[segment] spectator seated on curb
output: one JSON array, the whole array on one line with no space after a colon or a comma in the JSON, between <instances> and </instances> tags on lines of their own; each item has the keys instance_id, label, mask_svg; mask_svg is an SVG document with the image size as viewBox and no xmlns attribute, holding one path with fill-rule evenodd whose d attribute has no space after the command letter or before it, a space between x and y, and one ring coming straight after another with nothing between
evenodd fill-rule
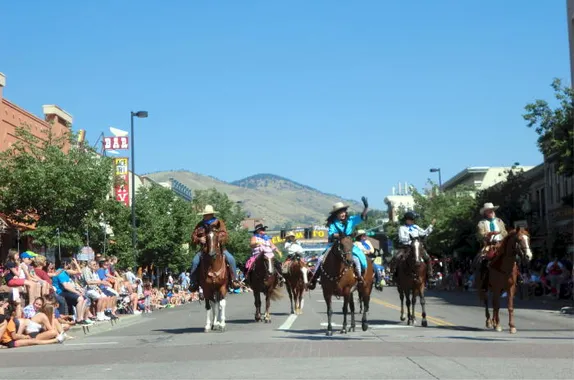
<instances>
[{"instance_id":1,"label":"spectator seated on curb","mask_svg":"<svg viewBox=\"0 0 574 380\"><path fill-rule=\"evenodd\" d=\"M24 286L25 287L28 295L28 303L31 303L35 298L33 295L39 296L41 292L41 285L38 281L27 279L23 269L21 267L19 252L13 249L9 251L6 263L5 262L3 276L8 287L12 288L14 302L20 300L20 292Z\"/></svg>"},{"instance_id":2,"label":"spectator seated on curb","mask_svg":"<svg viewBox=\"0 0 574 380\"><path fill-rule=\"evenodd\" d=\"M75 308L75 312L76 320L78 325L90 325L94 323L87 318L87 314L89 310L86 306L86 299L82 290L77 288L74 282L70 276L75 276L82 273L78 270L73 270L70 263L68 262L61 268L56 271L56 275L52 277L53 285L56 289L56 293L65 299L69 309L68 311L70 315L74 314L72 309Z\"/></svg>"},{"instance_id":3,"label":"spectator seated on curb","mask_svg":"<svg viewBox=\"0 0 574 380\"><path fill-rule=\"evenodd\" d=\"M98 268L97 264L95 260L91 260L82 270L82 276L85 286L84 292L87 297L95 307L96 319L98 321L107 321L112 320L110 316L106 315L107 310L112 310L114 304L114 297L107 297L99 287L100 285L109 286L109 283L100 279L97 272Z\"/></svg>"},{"instance_id":4,"label":"spectator seated on curb","mask_svg":"<svg viewBox=\"0 0 574 380\"><path fill-rule=\"evenodd\" d=\"M48 317L44 313L39 313L30 320L24 319L18 320L15 315L15 309L6 300L0 300L0 345L9 348L14 348L27 346L60 343L64 342L64 334L59 334L53 327ZM44 328L44 332L40 331Z\"/></svg>"}]
</instances>

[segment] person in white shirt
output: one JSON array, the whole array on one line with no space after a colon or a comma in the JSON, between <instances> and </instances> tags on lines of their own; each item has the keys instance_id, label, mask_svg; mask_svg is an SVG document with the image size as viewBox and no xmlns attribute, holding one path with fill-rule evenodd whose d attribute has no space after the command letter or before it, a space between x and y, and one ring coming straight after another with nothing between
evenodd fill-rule
<instances>
[{"instance_id":1,"label":"person in white shirt","mask_svg":"<svg viewBox=\"0 0 574 380\"><path fill-rule=\"evenodd\" d=\"M406 212L403 217L404 224L400 226L398 233L399 241L401 246L398 251L399 251L395 259L397 261L402 260L404 256L408 254L409 249L412 242L410 237L425 237L431 234L437 220L433 219L430 225L424 230L415 223L416 215L412 212ZM432 278L432 267L430 257L424 248L422 248L421 256L427 267L427 279Z\"/></svg>"},{"instance_id":2,"label":"person in white shirt","mask_svg":"<svg viewBox=\"0 0 574 380\"><path fill-rule=\"evenodd\" d=\"M557 293L553 293L558 299L560 295L561 284L565 281L565 273L566 273L564 265L558 259L558 257L555 257L554 260L549 263L546 268L547 278L548 282L549 282L553 292L555 291Z\"/></svg>"},{"instance_id":3,"label":"person in white shirt","mask_svg":"<svg viewBox=\"0 0 574 380\"><path fill-rule=\"evenodd\" d=\"M289 231L285 237L286 241L284 247L287 252L287 257L285 261L282 266L282 270L283 274L287 274L289 269L290 264L292 260L296 254L300 255L302 259L304 255L304 251L300 243L296 240L296 236L293 231Z\"/></svg>"}]
</instances>

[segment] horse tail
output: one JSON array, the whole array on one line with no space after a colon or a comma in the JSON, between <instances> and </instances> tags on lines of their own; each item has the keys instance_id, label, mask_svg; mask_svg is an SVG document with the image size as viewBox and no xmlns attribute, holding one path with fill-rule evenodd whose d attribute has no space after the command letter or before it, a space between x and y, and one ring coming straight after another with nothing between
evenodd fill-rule
<instances>
[{"instance_id":1,"label":"horse tail","mask_svg":"<svg viewBox=\"0 0 574 380\"><path fill-rule=\"evenodd\" d=\"M282 293L280 288L278 287L276 287L270 292L269 297L271 301L275 301L279 300L283 298L283 293Z\"/></svg>"}]
</instances>

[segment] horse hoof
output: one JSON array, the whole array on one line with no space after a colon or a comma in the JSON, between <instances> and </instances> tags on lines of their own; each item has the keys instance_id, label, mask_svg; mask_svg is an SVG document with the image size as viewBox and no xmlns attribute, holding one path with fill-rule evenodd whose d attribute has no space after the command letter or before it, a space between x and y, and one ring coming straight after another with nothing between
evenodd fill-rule
<instances>
[{"instance_id":1,"label":"horse hoof","mask_svg":"<svg viewBox=\"0 0 574 380\"><path fill-rule=\"evenodd\" d=\"M403 316L401 316L400 319L400 321L404 321L407 319Z\"/></svg>"},{"instance_id":2,"label":"horse hoof","mask_svg":"<svg viewBox=\"0 0 574 380\"><path fill-rule=\"evenodd\" d=\"M517 332L516 328L514 327L513 326L510 330L510 334L516 334Z\"/></svg>"},{"instance_id":3,"label":"horse hoof","mask_svg":"<svg viewBox=\"0 0 574 380\"><path fill-rule=\"evenodd\" d=\"M369 326L368 323L364 322L362 324L362 331L367 331Z\"/></svg>"},{"instance_id":4,"label":"horse hoof","mask_svg":"<svg viewBox=\"0 0 574 380\"><path fill-rule=\"evenodd\" d=\"M428 325L428 323L426 319L423 319L421 323L422 328L423 327L427 327Z\"/></svg>"},{"instance_id":5,"label":"horse hoof","mask_svg":"<svg viewBox=\"0 0 574 380\"><path fill-rule=\"evenodd\" d=\"M331 331L327 331L326 336L332 336L333 334L333 332Z\"/></svg>"},{"instance_id":6,"label":"horse hoof","mask_svg":"<svg viewBox=\"0 0 574 380\"><path fill-rule=\"evenodd\" d=\"M351 326L351 329L350 327L349 332L355 332L356 327L355 326Z\"/></svg>"},{"instance_id":7,"label":"horse hoof","mask_svg":"<svg viewBox=\"0 0 574 380\"><path fill-rule=\"evenodd\" d=\"M209 327L205 327L204 333L205 331L205 333L209 333L211 330L211 328Z\"/></svg>"},{"instance_id":8,"label":"horse hoof","mask_svg":"<svg viewBox=\"0 0 574 380\"><path fill-rule=\"evenodd\" d=\"M347 329L343 328L344 329L341 329L340 333L342 334L346 334L347 333Z\"/></svg>"},{"instance_id":9,"label":"horse hoof","mask_svg":"<svg viewBox=\"0 0 574 380\"><path fill-rule=\"evenodd\" d=\"M502 332L503 330L501 326L496 326L495 330L498 332Z\"/></svg>"},{"instance_id":10,"label":"horse hoof","mask_svg":"<svg viewBox=\"0 0 574 380\"><path fill-rule=\"evenodd\" d=\"M412 325L415 326L417 324L416 320L413 319L412 321Z\"/></svg>"},{"instance_id":11,"label":"horse hoof","mask_svg":"<svg viewBox=\"0 0 574 380\"><path fill-rule=\"evenodd\" d=\"M491 329L492 327L492 323L489 321L486 322L486 327L487 329Z\"/></svg>"}]
</instances>

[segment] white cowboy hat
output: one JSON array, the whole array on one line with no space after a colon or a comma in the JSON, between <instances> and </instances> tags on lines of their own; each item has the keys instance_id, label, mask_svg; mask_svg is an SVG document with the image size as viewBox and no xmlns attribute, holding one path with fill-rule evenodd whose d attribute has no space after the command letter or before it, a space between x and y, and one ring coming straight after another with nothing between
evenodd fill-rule
<instances>
[{"instance_id":1,"label":"white cowboy hat","mask_svg":"<svg viewBox=\"0 0 574 380\"><path fill-rule=\"evenodd\" d=\"M292 231L290 231L286 233L285 238L292 237L296 237L296 234Z\"/></svg>"},{"instance_id":2,"label":"white cowboy hat","mask_svg":"<svg viewBox=\"0 0 574 380\"><path fill-rule=\"evenodd\" d=\"M487 210L496 210L500 207L498 206L494 206L493 203L489 202L488 202L484 204L484 205L480 210L480 214L482 215Z\"/></svg>"},{"instance_id":3,"label":"white cowboy hat","mask_svg":"<svg viewBox=\"0 0 574 380\"><path fill-rule=\"evenodd\" d=\"M335 213L335 212L349 208L349 206L344 204L343 202L338 202L334 204L332 208L331 214Z\"/></svg>"},{"instance_id":4,"label":"white cowboy hat","mask_svg":"<svg viewBox=\"0 0 574 380\"><path fill-rule=\"evenodd\" d=\"M215 214L219 212L215 211L212 205L206 205L203 211L203 212L198 213L198 215L204 215Z\"/></svg>"},{"instance_id":5,"label":"white cowboy hat","mask_svg":"<svg viewBox=\"0 0 574 380\"><path fill-rule=\"evenodd\" d=\"M356 236L365 235L366 233L367 232L363 229L359 229L356 234Z\"/></svg>"}]
</instances>

